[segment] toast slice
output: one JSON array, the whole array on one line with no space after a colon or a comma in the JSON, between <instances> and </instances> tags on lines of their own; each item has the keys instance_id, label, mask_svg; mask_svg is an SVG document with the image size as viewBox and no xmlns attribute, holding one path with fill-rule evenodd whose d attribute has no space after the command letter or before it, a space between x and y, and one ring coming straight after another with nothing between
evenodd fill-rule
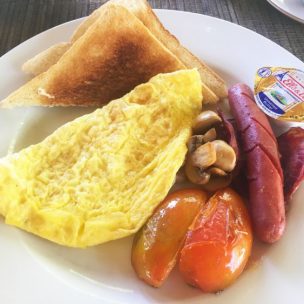
<instances>
[{"instance_id":1,"label":"toast slice","mask_svg":"<svg viewBox=\"0 0 304 304\"><path fill-rule=\"evenodd\" d=\"M151 32L161 42L184 63L187 68L197 68L199 71L204 84L203 91L205 102L213 103L217 102L219 98L227 97L227 88L224 80L215 72L211 69L202 61L196 57L189 51L181 45L177 39L165 29L149 5L146 0L111 0L96 10L87 18L79 26L75 31L71 39L70 45L77 41L99 17L102 12L108 5L115 4L123 6L135 15ZM62 44L58 44L58 48L54 45L52 48L41 53L29 60L23 65L23 69L25 72L37 75L46 70L56 62L59 54L63 55L66 50L62 49ZM56 53L56 57L52 55L52 52ZM43 68L41 66L43 62Z\"/></svg>"},{"instance_id":2,"label":"toast slice","mask_svg":"<svg viewBox=\"0 0 304 304\"><path fill-rule=\"evenodd\" d=\"M61 42L63 43L56 44L36 55L32 58L23 64L22 69L24 71L29 74L38 75L46 71L59 60L66 51L71 47L72 43L68 42Z\"/></svg>"},{"instance_id":3,"label":"toast slice","mask_svg":"<svg viewBox=\"0 0 304 304\"><path fill-rule=\"evenodd\" d=\"M100 11L100 15L94 23L73 44L56 63L45 72L37 76L9 96L1 102L1 107L10 107L26 105L68 106L75 105L82 106L101 105L122 96L139 84L147 82L151 77L160 73L172 72L186 68L184 64L157 39L151 33L136 16L122 6L112 4Z\"/></svg>"},{"instance_id":4,"label":"toast slice","mask_svg":"<svg viewBox=\"0 0 304 304\"><path fill-rule=\"evenodd\" d=\"M131 9L134 14L138 17L151 32L157 38L173 53L182 61L187 68L197 68L200 74L203 83L219 98L223 98L227 97L227 88L224 80L214 71L210 68L201 60L194 56L191 52L181 45L177 38L170 33L162 24L146 0L112 0L112 3L114 3L125 6ZM78 33L76 31L75 35Z\"/></svg>"}]
</instances>

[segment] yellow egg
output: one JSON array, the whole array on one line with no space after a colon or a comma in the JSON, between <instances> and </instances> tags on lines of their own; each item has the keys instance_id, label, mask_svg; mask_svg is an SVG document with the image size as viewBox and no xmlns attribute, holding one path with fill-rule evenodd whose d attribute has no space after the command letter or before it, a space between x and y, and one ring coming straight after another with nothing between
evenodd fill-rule
<instances>
[{"instance_id":1,"label":"yellow egg","mask_svg":"<svg viewBox=\"0 0 304 304\"><path fill-rule=\"evenodd\" d=\"M8 156L0 160L0 212L5 218L7 224L13 225L62 245L77 247L86 247L127 236L134 233L142 226L158 204L164 199L174 182L176 173L183 163L186 152L186 143L190 135L192 122L195 116L200 112L202 100L200 76L196 70L185 70L167 74L161 74L151 79L148 83L140 85L120 99L111 102L106 106L62 126L40 143Z\"/></svg>"}]
</instances>

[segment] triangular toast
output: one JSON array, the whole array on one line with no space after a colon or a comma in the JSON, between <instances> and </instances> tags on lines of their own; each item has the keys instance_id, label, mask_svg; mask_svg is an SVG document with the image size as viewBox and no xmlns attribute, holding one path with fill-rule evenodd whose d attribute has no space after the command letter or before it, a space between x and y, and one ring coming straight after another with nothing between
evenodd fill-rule
<instances>
[{"instance_id":1,"label":"triangular toast","mask_svg":"<svg viewBox=\"0 0 304 304\"><path fill-rule=\"evenodd\" d=\"M203 93L205 102L214 103L220 98L223 98L227 96L227 90L225 82L211 69L208 66L180 44L178 40L168 31L164 27L154 13L146 0L111 0L96 10L78 26L73 35L70 42L66 43L61 43L50 48L40 53L26 62L22 67L25 72L37 75L46 70L55 63L66 50L85 33L88 28L97 20L102 12L108 5L117 4L125 7L144 23L144 24L158 40L159 40L173 53L174 53L187 68L196 68L199 70L202 80L205 85L203 87Z\"/></svg>"},{"instance_id":2,"label":"triangular toast","mask_svg":"<svg viewBox=\"0 0 304 304\"><path fill-rule=\"evenodd\" d=\"M156 74L185 69L184 64L151 34L144 24L125 8L117 5L108 5L107 9L101 10L99 17L59 60L59 61L45 72L37 76L1 102L2 107L11 107L19 105L46 105L50 106L57 105L65 106L76 105L82 106L95 105L101 105L122 96L139 84L147 81Z\"/></svg>"}]
</instances>

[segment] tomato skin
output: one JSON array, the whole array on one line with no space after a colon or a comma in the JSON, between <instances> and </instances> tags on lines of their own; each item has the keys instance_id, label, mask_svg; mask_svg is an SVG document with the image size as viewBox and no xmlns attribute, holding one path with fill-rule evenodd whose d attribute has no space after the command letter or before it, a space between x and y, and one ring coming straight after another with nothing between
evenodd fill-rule
<instances>
[{"instance_id":1,"label":"tomato skin","mask_svg":"<svg viewBox=\"0 0 304 304\"><path fill-rule=\"evenodd\" d=\"M180 254L179 263L179 270L187 283L199 288L205 292L216 292L222 290L235 281L242 272L247 262L251 252L253 238L251 224L247 210L240 196L230 188L226 188L215 193L201 209L196 219L187 233L185 242Z\"/></svg>"},{"instance_id":2,"label":"tomato skin","mask_svg":"<svg viewBox=\"0 0 304 304\"><path fill-rule=\"evenodd\" d=\"M207 200L207 194L203 191L195 189L182 189L168 195L162 203L158 207L142 229L136 235L133 242L131 257L132 265L138 277L150 285L158 288L165 280L176 263L178 254L184 242L187 230L197 215L201 207Z\"/></svg>"}]
</instances>

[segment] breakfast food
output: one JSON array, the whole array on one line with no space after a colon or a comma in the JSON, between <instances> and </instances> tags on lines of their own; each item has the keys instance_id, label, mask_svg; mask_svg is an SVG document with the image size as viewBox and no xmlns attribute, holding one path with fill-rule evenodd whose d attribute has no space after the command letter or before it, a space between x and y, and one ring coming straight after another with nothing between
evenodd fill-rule
<instances>
[{"instance_id":1,"label":"breakfast food","mask_svg":"<svg viewBox=\"0 0 304 304\"><path fill-rule=\"evenodd\" d=\"M52 66L71 48L90 31L95 27L95 23L103 23L104 15L108 13L113 5L119 6L124 8L135 18L141 23L141 28L135 23L131 30L124 32L123 39L119 39L119 43L123 43L120 48L124 47L131 35L133 35L143 27L145 27L147 32L165 48L169 53L174 55L182 64L184 68L197 68L200 73L203 85L203 93L205 102L213 103L227 96L227 90L226 85L223 79L203 62L192 54L190 51L183 47L175 37L166 30L154 13L146 0L111 0L92 13L88 18L83 21L73 34L70 42L58 44L37 55L24 64L23 70L29 73L36 75L46 71ZM121 24L117 21L118 25L114 30L106 31L102 37L101 45L108 44L109 38L113 39L117 34L118 30L124 27L127 22L126 18ZM138 73L137 69L129 69L127 77L133 77L133 73ZM146 49L147 43L144 38L140 46ZM124 63L122 60L118 69L124 69ZM95 48L95 46L87 42L86 46L90 48ZM158 73L167 71L158 66ZM129 54L132 50L128 48L123 51ZM119 52L117 52L118 59L121 55ZM110 52L115 52L115 46ZM134 54L136 61L138 54ZM144 70L144 66L138 68ZM95 30L96 36L99 33ZM149 77L152 77L151 70ZM151 62L151 65L155 65L155 63ZM112 25L109 29L113 29ZM110 44L109 48L113 48ZM178 66L176 69L180 69Z\"/></svg>"},{"instance_id":2,"label":"breakfast food","mask_svg":"<svg viewBox=\"0 0 304 304\"><path fill-rule=\"evenodd\" d=\"M240 196L231 189L227 188L217 191L207 202L207 195L203 190L187 188L170 193L158 207L142 229L138 232L133 241L131 261L136 274L146 283L154 287L160 287L166 279L178 260L179 269L187 283L201 289L205 292L217 292L234 282L242 272L251 253L252 241L252 235L251 224L247 210Z\"/></svg>"},{"instance_id":3,"label":"breakfast food","mask_svg":"<svg viewBox=\"0 0 304 304\"><path fill-rule=\"evenodd\" d=\"M38 75L44 72L59 60L66 51L68 51L71 46L71 43L62 42L52 46L41 53L40 53L25 63L22 68L25 72L30 73L36 75Z\"/></svg>"},{"instance_id":4,"label":"breakfast food","mask_svg":"<svg viewBox=\"0 0 304 304\"><path fill-rule=\"evenodd\" d=\"M229 102L233 116L235 117L237 126L241 134L243 154L245 152L247 159L247 178L249 185L249 190L250 210L256 234L263 241L270 243L277 241L283 234L285 226L285 214L283 188L283 175L279 155L277 142L268 120L265 115L257 106L254 101L252 92L249 87L243 84L237 84L229 89Z\"/></svg>"},{"instance_id":5,"label":"breakfast food","mask_svg":"<svg viewBox=\"0 0 304 304\"><path fill-rule=\"evenodd\" d=\"M207 194L203 191L195 189L183 189L169 194L159 206L140 231L136 235L133 242L131 259L132 265L138 277L150 285L156 287L160 287L167 277L175 265L178 257L179 252L184 242L187 230L195 218L199 210L205 203L207 199Z\"/></svg>"},{"instance_id":6,"label":"breakfast food","mask_svg":"<svg viewBox=\"0 0 304 304\"><path fill-rule=\"evenodd\" d=\"M183 163L187 149L186 144L191 132L192 121L201 111L202 100L200 75L196 70L183 70L174 73L158 75L145 84L139 86L122 98L113 101L104 107L64 125L40 143L29 147L17 153L11 154L0 160L0 212L5 218L6 223L23 229L59 244L75 247L91 246L133 234L141 227L156 207L165 197L174 182L176 173Z\"/></svg>"},{"instance_id":7,"label":"breakfast food","mask_svg":"<svg viewBox=\"0 0 304 304\"><path fill-rule=\"evenodd\" d=\"M188 140L188 151L185 164L185 173L190 182L200 185L203 189L211 192L228 186L231 182L232 177L231 173L234 169L236 164L236 153L233 147L224 140L217 137L219 136L223 137L224 130L228 132L227 126L228 123L223 124L220 116L215 111L208 110L200 113L200 114L195 120L193 126L194 135ZM231 142L231 136L227 139Z\"/></svg>"},{"instance_id":8,"label":"breakfast food","mask_svg":"<svg viewBox=\"0 0 304 304\"><path fill-rule=\"evenodd\" d=\"M26 105L43 105L52 106L59 105L64 106L77 105L84 106L105 104L109 101L122 96L139 84L147 81L153 76L162 72L170 72L186 68L182 62L159 42L136 17L123 7L115 5L110 5L107 10L103 10L99 18L73 46L59 61L44 73L39 75L13 93L0 103L2 107L10 107ZM107 44L103 43L107 38Z\"/></svg>"},{"instance_id":9,"label":"breakfast food","mask_svg":"<svg viewBox=\"0 0 304 304\"><path fill-rule=\"evenodd\" d=\"M187 233L185 242L180 254L179 265L179 269L186 282L201 289L205 292L216 292L225 288L234 282L242 272L246 264L251 253L252 241L253 238L249 216L246 208L240 196L231 189L227 188L218 191L210 198L206 204L201 207L199 214Z\"/></svg>"},{"instance_id":10,"label":"breakfast food","mask_svg":"<svg viewBox=\"0 0 304 304\"><path fill-rule=\"evenodd\" d=\"M64 125L42 142L0 160L0 212L8 223L62 245L74 247L88 247L136 233L133 243L131 257L132 266L140 279L154 287L162 285L176 264L187 283L199 288L204 292L218 292L233 283L242 272L250 256L253 236L250 218L242 198L228 187L235 177L242 178L241 172L246 171L250 192L250 210L255 230L260 239L269 243L277 241L282 235L285 225L285 212L283 194L283 179L286 201L290 198L303 179L304 164L303 129L294 128L279 138L282 157L281 162L276 139L266 118L254 103L252 93L247 86L239 84L230 89L229 94L231 109L236 120L235 125L220 111L201 111L202 101L212 103L227 96L226 86L222 79L180 44L162 25L145 0L112 0L97 10L78 27L70 41L53 46L26 63L24 69L38 76L0 103L3 108L23 105L70 106L104 105L114 98L118 98L137 85L162 72L178 72L158 75L148 83L137 87L127 95L111 102L103 108ZM184 182L191 187L169 194L174 188L177 172L184 174ZM273 90L269 96L285 106L284 96ZM246 158L246 167L241 161ZM186 71L193 66L196 70Z\"/></svg>"},{"instance_id":11,"label":"breakfast food","mask_svg":"<svg viewBox=\"0 0 304 304\"><path fill-rule=\"evenodd\" d=\"M282 166L284 173L284 188L285 202L288 203L292 196L299 186L304 179L304 130L300 127L295 127L288 130L288 131L278 137L279 151L280 149Z\"/></svg>"}]
</instances>

